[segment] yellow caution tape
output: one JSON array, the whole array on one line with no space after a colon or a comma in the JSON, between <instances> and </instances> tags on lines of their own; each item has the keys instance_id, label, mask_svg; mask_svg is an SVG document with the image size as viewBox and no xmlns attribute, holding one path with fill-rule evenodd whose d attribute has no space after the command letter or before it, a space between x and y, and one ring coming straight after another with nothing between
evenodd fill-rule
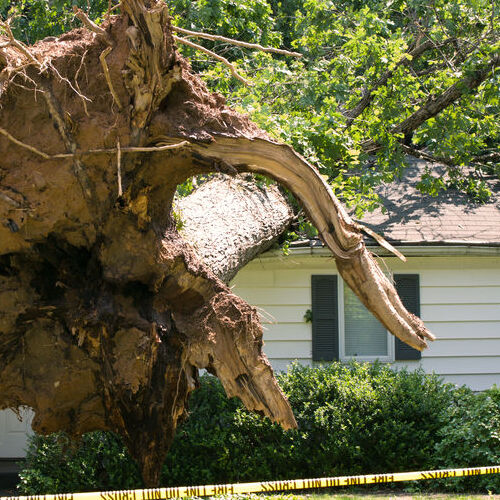
<instances>
[{"instance_id":1,"label":"yellow caution tape","mask_svg":"<svg viewBox=\"0 0 500 500\"><path fill-rule=\"evenodd\" d=\"M273 492L312 489L371 484L379 484L403 481L437 479L463 477L500 473L500 465L494 466L439 470L367 475L333 477L310 479L303 479L245 483L195 486L163 488L116 491L59 494L24 496L16 497L0 497L0 500L156 500L189 497L198 497L233 494L265 492Z\"/></svg>"}]
</instances>

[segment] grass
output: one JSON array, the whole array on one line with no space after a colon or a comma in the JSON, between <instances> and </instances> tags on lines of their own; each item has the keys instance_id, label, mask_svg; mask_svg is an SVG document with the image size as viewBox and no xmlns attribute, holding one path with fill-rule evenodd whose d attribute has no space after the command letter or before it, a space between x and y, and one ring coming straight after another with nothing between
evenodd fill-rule
<instances>
[{"instance_id":1,"label":"grass","mask_svg":"<svg viewBox=\"0 0 500 500\"><path fill-rule=\"evenodd\" d=\"M249 495L236 495L224 497L227 499L231 498L241 500L354 500L358 499L365 500L382 500L386 499L403 500L485 500L493 499L500 500L500 495L463 494L431 493L415 493L388 491L387 492L369 493L358 492L356 493L332 493L310 494L298 494L262 495L253 494Z\"/></svg>"},{"instance_id":2,"label":"grass","mask_svg":"<svg viewBox=\"0 0 500 500\"><path fill-rule=\"evenodd\" d=\"M485 495L463 494L441 494L437 493L427 494L413 494L406 492L397 493L395 492L387 492L389 493L369 494L331 494L311 495L308 500L352 500L356 499L371 500L393 499L400 500L465 500L474 499L472 500L500 499L500 495ZM301 500L305 498L305 496L296 496L298 497L292 500Z\"/></svg>"}]
</instances>

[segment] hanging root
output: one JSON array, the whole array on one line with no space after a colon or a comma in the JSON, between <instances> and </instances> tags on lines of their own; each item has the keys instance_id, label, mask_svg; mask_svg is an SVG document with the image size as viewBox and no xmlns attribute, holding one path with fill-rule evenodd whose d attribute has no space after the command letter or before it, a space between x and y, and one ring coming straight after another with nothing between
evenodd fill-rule
<instances>
[{"instance_id":1,"label":"hanging root","mask_svg":"<svg viewBox=\"0 0 500 500\"><path fill-rule=\"evenodd\" d=\"M79 75L84 63L84 60L88 52L88 48L83 54L80 61L80 64L74 78L75 84L76 89L77 89L79 94L81 94L81 90L78 83L78 79ZM87 104L85 99L82 99L83 108L86 115L88 117L90 116L88 112Z\"/></svg>"},{"instance_id":2,"label":"hanging root","mask_svg":"<svg viewBox=\"0 0 500 500\"><path fill-rule=\"evenodd\" d=\"M108 46L100 55L99 58L107 84L114 101L120 110L123 108L119 98L114 88L106 60L107 55L113 50L112 41L108 33L102 28L93 22L81 9L74 5L73 10L76 17L81 20L81 21L86 28L100 36L105 40Z\"/></svg>"},{"instance_id":3,"label":"hanging root","mask_svg":"<svg viewBox=\"0 0 500 500\"><path fill-rule=\"evenodd\" d=\"M118 96L113 86L108 66L106 60L106 56L112 51L112 46L108 47L100 54L99 59L101 63L106 81L109 89L112 95L114 101L120 110L122 109L122 105Z\"/></svg>"}]
</instances>

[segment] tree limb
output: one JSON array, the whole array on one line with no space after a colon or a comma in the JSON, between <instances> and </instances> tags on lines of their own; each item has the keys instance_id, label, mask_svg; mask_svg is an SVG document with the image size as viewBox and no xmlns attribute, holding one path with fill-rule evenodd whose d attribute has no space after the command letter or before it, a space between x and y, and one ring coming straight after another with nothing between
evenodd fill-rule
<instances>
[{"instance_id":1,"label":"tree limb","mask_svg":"<svg viewBox=\"0 0 500 500\"><path fill-rule=\"evenodd\" d=\"M392 77L397 68L404 66L409 66L427 51L436 48L436 44L431 40L427 40L411 50L399 60L394 69L386 71L351 109L343 112L344 116L348 118L346 121L347 126L350 126L355 119L362 114L365 109L370 105L374 98L374 92L381 87L387 84L388 80ZM450 38L441 43L439 46L445 45L455 40Z\"/></svg>"},{"instance_id":2,"label":"tree limb","mask_svg":"<svg viewBox=\"0 0 500 500\"><path fill-rule=\"evenodd\" d=\"M233 45L258 50L264 52L273 53L300 58L303 54L296 52L292 52L287 50L270 47L266 47L259 44L249 43L229 38L222 36L193 31L174 26L172 26L172 30L185 35L216 41L221 41Z\"/></svg>"},{"instance_id":3,"label":"tree limb","mask_svg":"<svg viewBox=\"0 0 500 500\"><path fill-rule=\"evenodd\" d=\"M230 70L234 78L235 78L243 83L248 86L252 86L252 82L248 81L239 74L233 64L230 63L227 59L204 47L198 44L192 42L183 38L173 35L173 39L177 42L184 44L202 52L203 52L226 65Z\"/></svg>"},{"instance_id":4,"label":"tree limb","mask_svg":"<svg viewBox=\"0 0 500 500\"><path fill-rule=\"evenodd\" d=\"M216 159L226 161L242 172L249 171L270 176L290 189L303 206L311 221L317 228L322 238L335 256L339 272L363 303L394 335L418 350L422 350L427 346L426 339L434 340L434 336L429 332L421 320L407 311L404 307L394 287L364 245L361 229L353 222L331 190L316 170L289 146L262 139L254 139L217 137L214 142L204 145L191 143L187 148L195 153L197 158Z\"/></svg>"},{"instance_id":5,"label":"tree limb","mask_svg":"<svg viewBox=\"0 0 500 500\"><path fill-rule=\"evenodd\" d=\"M438 114L465 94L477 88L490 74L494 69L500 65L500 54L496 53L489 61L478 66L463 78L439 94L430 95L426 103L413 113L404 121L390 129L390 134L401 134L406 135L410 134L426 121ZM373 153L380 149L380 145L375 141L371 139L360 144L364 152Z\"/></svg>"},{"instance_id":6,"label":"tree limb","mask_svg":"<svg viewBox=\"0 0 500 500\"><path fill-rule=\"evenodd\" d=\"M180 230L181 237L192 244L201 261L226 283L230 282L240 269L256 256L269 248L278 238L294 219L293 211L276 185L258 187L251 175L249 180L242 176L232 177L220 174L200 185L192 194L177 200L174 211L179 215L181 223Z\"/></svg>"}]
</instances>

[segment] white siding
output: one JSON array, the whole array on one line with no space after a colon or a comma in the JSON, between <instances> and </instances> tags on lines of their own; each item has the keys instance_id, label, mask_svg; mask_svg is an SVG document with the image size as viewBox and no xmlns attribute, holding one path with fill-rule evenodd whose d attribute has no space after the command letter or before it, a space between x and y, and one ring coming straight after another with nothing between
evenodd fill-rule
<instances>
[{"instance_id":1,"label":"white siding","mask_svg":"<svg viewBox=\"0 0 500 500\"><path fill-rule=\"evenodd\" d=\"M20 420L15 413L10 410L4 410L0 412L0 459L5 458L21 458L25 456L26 441L31 429L30 425L32 417L32 413L27 410L22 410L21 413L22 420Z\"/></svg>"},{"instance_id":2,"label":"white siding","mask_svg":"<svg viewBox=\"0 0 500 500\"><path fill-rule=\"evenodd\" d=\"M422 318L438 339L423 353L421 361L396 362L393 366L415 368L420 366L428 372L434 372L442 376L445 380L458 385L466 384L476 390L482 390L496 383L500 385L500 257L462 255L445 257L409 257L406 265L395 258L385 258L382 263L383 268L399 273L416 273L420 275L421 310ZM312 364L312 342L311 325L304 322L303 317L306 310L311 308L311 274L337 274L333 258L322 255L311 255L271 256L267 255L255 260L241 270L233 282L235 293L259 308L264 325L264 350L276 370L283 370L295 359L304 364Z\"/></svg>"}]
</instances>

